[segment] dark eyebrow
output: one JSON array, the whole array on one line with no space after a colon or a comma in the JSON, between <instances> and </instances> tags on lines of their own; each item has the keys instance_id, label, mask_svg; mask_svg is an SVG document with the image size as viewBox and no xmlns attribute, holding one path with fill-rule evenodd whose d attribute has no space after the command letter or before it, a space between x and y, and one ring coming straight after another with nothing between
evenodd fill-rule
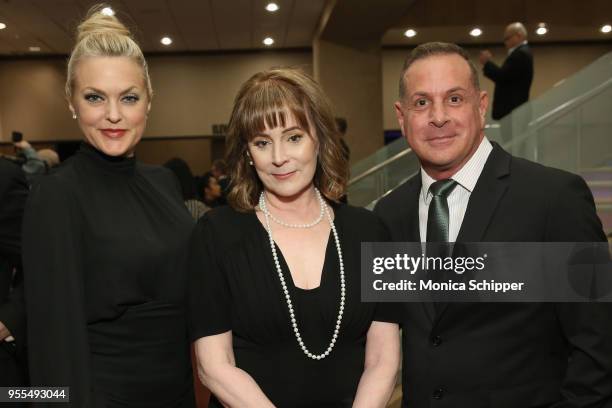
<instances>
[{"instance_id":1,"label":"dark eyebrow","mask_svg":"<svg viewBox=\"0 0 612 408\"><path fill-rule=\"evenodd\" d=\"M466 92L468 91L464 88L460 87L456 87L452 88L446 92L447 94L456 92L459 91Z\"/></svg>"},{"instance_id":2,"label":"dark eyebrow","mask_svg":"<svg viewBox=\"0 0 612 408\"><path fill-rule=\"evenodd\" d=\"M297 126L293 126L293 127L288 128L284 130L283 129L283 133L285 133L295 130L302 130L301 127Z\"/></svg>"},{"instance_id":3,"label":"dark eyebrow","mask_svg":"<svg viewBox=\"0 0 612 408\"><path fill-rule=\"evenodd\" d=\"M448 94L453 93L458 91L467 92L468 92L465 88L458 86L450 89L445 92L445 94ZM410 95L410 97L419 97L423 96L428 97L431 95L429 93L422 91L417 91Z\"/></svg>"},{"instance_id":4,"label":"dark eyebrow","mask_svg":"<svg viewBox=\"0 0 612 408\"><path fill-rule=\"evenodd\" d=\"M417 91L410 95L410 97L421 96L429 96L429 93L421 91Z\"/></svg>"},{"instance_id":5,"label":"dark eyebrow","mask_svg":"<svg viewBox=\"0 0 612 408\"><path fill-rule=\"evenodd\" d=\"M253 136L253 138L258 137L265 137L270 138L270 135L268 134L264 131L262 131L255 133ZM284 129L282 133L286 133L295 130L302 130L302 128L298 126L294 126L286 129Z\"/></svg>"},{"instance_id":6,"label":"dark eyebrow","mask_svg":"<svg viewBox=\"0 0 612 408\"><path fill-rule=\"evenodd\" d=\"M253 134L251 140L257 137L263 137L270 138L270 135L266 133L263 131Z\"/></svg>"}]
</instances>

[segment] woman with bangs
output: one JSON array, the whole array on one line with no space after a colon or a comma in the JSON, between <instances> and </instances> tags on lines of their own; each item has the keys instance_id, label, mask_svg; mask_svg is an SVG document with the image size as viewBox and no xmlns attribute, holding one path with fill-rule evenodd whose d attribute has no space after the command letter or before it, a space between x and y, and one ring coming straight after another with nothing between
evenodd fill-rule
<instances>
[{"instance_id":1,"label":"woman with bangs","mask_svg":"<svg viewBox=\"0 0 612 408\"><path fill-rule=\"evenodd\" d=\"M228 195L229 206L212 210L200 220L192 237L189 261L192 338L195 343L200 380L213 392L212 407L385 407L393 389L399 362L399 328L377 310L375 303L360 303L360 242L387 240L387 233L382 223L371 212L339 203L338 199L344 195L348 176L348 165L343 153L330 104L317 83L298 69L274 69L256 74L243 84L236 98L229 125L227 162L233 184Z\"/></svg>"}]
</instances>

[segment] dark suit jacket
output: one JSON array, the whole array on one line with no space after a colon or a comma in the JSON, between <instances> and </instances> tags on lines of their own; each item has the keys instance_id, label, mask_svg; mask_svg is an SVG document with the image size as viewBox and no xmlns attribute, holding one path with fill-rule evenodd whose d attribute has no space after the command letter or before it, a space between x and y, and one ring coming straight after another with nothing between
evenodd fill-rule
<instances>
[{"instance_id":1,"label":"dark suit jacket","mask_svg":"<svg viewBox=\"0 0 612 408\"><path fill-rule=\"evenodd\" d=\"M492 303L447 303L438 314L432 317L423 303L404 303L393 307L401 311L398 320L403 328L403 406L413 408L436 407L463 408L592 407L612 407L612 304ZM605 237L596 213L592 196L584 181L578 176L510 156L499 145L495 144L471 196L456 242L551 242L604 241ZM394 241L420 241L418 207L421 178L418 174L377 203L375 210L388 226Z\"/></svg>"},{"instance_id":2,"label":"dark suit jacket","mask_svg":"<svg viewBox=\"0 0 612 408\"><path fill-rule=\"evenodd\" d=\"M9 330L16 340L14 344L5 344L0 341L0 386L15 385L23 385L23 375L21 366L25 365L17 359L23 351L22 347L25 343L25 309L23 295L23 278L21 273L20 242L23 211L28 192L28 187L24 173L19 166L4 159L0 159L0 320ZM17 267L18 273L13 276L13 267Z\"/></svg>"},{"instance_id":3,"label":"dark suit jacket","mask_svg":"<svg viewBox=\"0 0 612 408\"><path fill-rule=\"evenodd\" d=\"M506 59L501 67L490 61L485 64L483 68L484 75L495 83L494 95L492 113L492 118L498 120L505 116L517 107L529 100L529 93L533 77L533 58L529 48L526 44L517 47Z\"/></svg>"}]
</instances>

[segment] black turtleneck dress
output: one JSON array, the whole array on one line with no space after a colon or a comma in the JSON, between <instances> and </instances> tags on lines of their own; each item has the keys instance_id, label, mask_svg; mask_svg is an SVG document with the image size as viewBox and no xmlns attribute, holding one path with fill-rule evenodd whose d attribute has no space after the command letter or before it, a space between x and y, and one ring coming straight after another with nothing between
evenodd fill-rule
<instances>
[{"instance_id":1,"label":"black turtleneck dress","mask_svg":"<svg viewBox=\"0 0 612 408\"><path fill-rule=\"evenodd\" d=\"M140 164L132 158L116 158L105 155L87 144L83 144L77 154L50 175L41 179L32 189L26 208L23 238L24 269L28 324L30 373L32 386L69 386L71 408L112 408L119 407L142 408L192 408L194 404L186 315L186 275L184 265L184 251L194 223L183 202L174 176L164 168Z\"/></svg>"}]
</instances>

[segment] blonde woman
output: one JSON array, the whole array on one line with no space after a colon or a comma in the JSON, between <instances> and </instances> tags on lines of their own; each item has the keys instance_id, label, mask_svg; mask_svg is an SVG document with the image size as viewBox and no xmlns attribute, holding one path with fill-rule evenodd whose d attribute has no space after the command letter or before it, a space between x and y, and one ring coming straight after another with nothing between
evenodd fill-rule
<instances>
[{"instance_id":1,"label":"blonde woman","mask_svg":"<svg viewBox=\"0 0 612 408\"><path fill-rule=\"evenodd\" d=\"M185 273L180 261L193 222L184 205L174 176L166 169L141 164L135 160L134 151L143 134L151 102L152 90L143 54L124 25L115 17L103 15L97 6L79 26L77 41L68 63L66 90L70 110L84 136L84 141L76 155L33 187L26 209L23 244L28 322L30 372L33 386L70 386L70 405L75 408L156 407L194 407L185 312Z\"/></svg>"},{"instance_id":2,"label":"blonde woman","mask_svg":"<svg viewBox=\"0 0 612 408\"><path fill-rule=\"evenodd\" d=\"M337 202L345 193L347 166L330 106L318 84L302 72L291 69L277 69L256 74L243 85L236 98L230 121L228 140L228 165L232 186L228 199L230 206L211 210L200 220L192 239L190 261L191 317L200 379L214 393L211 407L267 407L298 408L385 407L393 388L399 360L398 326L377 313L376 305L360 303L360 242L387 240L386 229L373 213Z\"/></svg>"}]
</instances>

